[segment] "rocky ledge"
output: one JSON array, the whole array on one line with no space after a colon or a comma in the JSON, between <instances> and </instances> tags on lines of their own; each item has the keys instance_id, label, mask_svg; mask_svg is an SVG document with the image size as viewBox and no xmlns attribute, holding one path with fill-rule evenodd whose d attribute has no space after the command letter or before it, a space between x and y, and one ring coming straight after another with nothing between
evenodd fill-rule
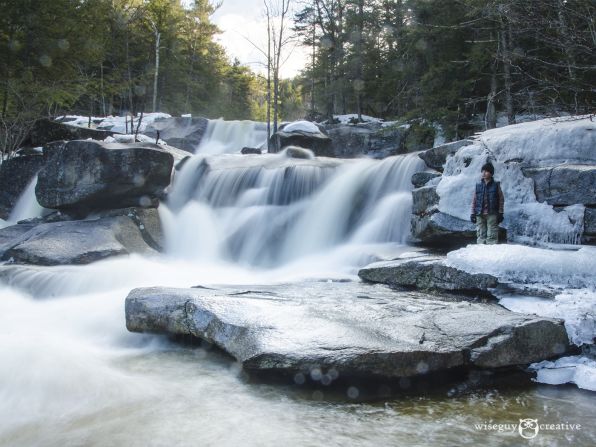
<instances>
[{"instance_id":1,"label":"rocky ledge","mask_svg":"<svg viewBox=\"0 0 596 447\"><path fill-rule=\"evenodd\" d=\"M470 295L491 296L490 289L496 288L498 284L497 278L487 274L474 274L449 266L445 265L445 258L421 255L416 257L373 263L360 270L358 274L364 281L386 284L392 286L447 292L451 292Z\"/></svg>"},{"instance_id":2,"label":"rocky ledge","mask_svg":"<svg viewBox=\"0 0 596 447\"><path fill-rule=\"evenodd\" d=\"M9 227L0 230L0 260L21 264L48 265L86 264L113 256L135 253L146 254L157 253L163 243L161 226L157 209L130 208L108 211L87 220L71 220L65 215L53 215L45 219L36 219Z\"/></svg>"},{"instance_id":3,"label":"rocky ledge","mask_svg":"<svg viewBox=\"0 0 596 447\"><path fill-rule=\"evenodd\" d=\"M247 372L302 375L327 384L339 377L388 378L415 377L438 372L523 365L562 354L568 349L569 343L562 321L514 313L494 304L462 302L410 292L396 293L386 286L347 282L334 285L332 297L325 283L293 290L291 286L268 287L258 291L160 288L142 288L133 290L126 299L126 324L130 331L192 336L216 345L239 361Z\"/></svg>"}]
</instances>

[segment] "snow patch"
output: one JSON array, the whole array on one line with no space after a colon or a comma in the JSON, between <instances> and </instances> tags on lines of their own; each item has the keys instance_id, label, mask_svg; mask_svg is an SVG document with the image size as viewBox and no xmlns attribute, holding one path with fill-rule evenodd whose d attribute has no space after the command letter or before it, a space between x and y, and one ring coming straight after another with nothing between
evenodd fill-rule
<instances>
[{"instance_id":1,"label":"snow patch","mask_svg":"<svg viewBox=\"0 0 596 447\"><path fill-rule=\"evenodd\" d=\"M282 130L284 132L296 132L313 133L317 134L321 132L318 127L313 123L309 121L302 120L300 121L296 121L289 124L285 126Z\"/></svg>"}]
</instances>

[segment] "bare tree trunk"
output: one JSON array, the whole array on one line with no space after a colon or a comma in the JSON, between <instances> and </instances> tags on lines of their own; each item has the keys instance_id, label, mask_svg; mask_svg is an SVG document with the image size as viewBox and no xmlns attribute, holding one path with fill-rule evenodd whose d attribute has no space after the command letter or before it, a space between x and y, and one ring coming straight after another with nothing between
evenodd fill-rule
<instances>
[{"instance_id":1,"label":"bare tree trunk","mask_svg":"<svg viewBox=\"0 0 596 447\"><path fill-rule=\"evenodd\" d=\"M498 63L499 43L497 43L497 48L495 58L492 65L491 74L491 88L489 93L487 96L487 100L485 120L485 129L491 129L496 128L496 124L497 118L496 114L495 99L497 95L497 77ZM494 36L491 32L491 40L493 40Z\"/></svg>"},{"instance_id":2,"label":"bare tree trunk","mask_svg":"<svg viewBox=\"0 0 596 447\"><path fill-rule=\"evenodd\" d=\"M501 44L501 49L503 60L504 77L505 95L505 106L508 120L508 124L515 124L515 117L513 108L512 91L511 68L511 59L508 39L505 31L503 28L500 32Z\"/></svg>"},{"instance_id":3,"label":"bare tree trunk","mask_svg":"<svg viewBox=\"0 0 596 447\"><path fill-rule=\"evenodd\" d=\"M155 67L153 88L153 92L152 111L157 113L157 94L159 73L160 53L160 46L161 34L154 25L155 39Z\"/></svg>"},{"instance_id":4,"label":"bare tree trunk","mask_svg":"<svg viewBox=\"0 0 596 447\"><path fill-rule=\"evenodd\" d=\"M104 79L103 60L100 64L100 90L101 98L102 112L103 116L106 116L106 105L105 100L104 83Z\"/></svg>"},{"instance_id":5,"label":"bare tree trunk","mask_svg":"<svg viewBox=\"0 0 596 447\"><path fill-rule=\"evenodd\" d=\"M358 42L356 52L357 50L357 66L356 79L357 83L356 88L356 102L357 108L358 122L362 122L362 91L363 87L362 72L362 50L364 18L364 0L358 0L358 18L359 22L358 27Z\"/></svg>"},{"instance_id":6,"label":"bare tree trunk","mask_svg":"<svg viewBox=\"0 0 596 447\"><path fill-rule=\"evenodd\" d=\"M271 20L270 11L266 1L264 1L266 10L267 20L267 39L268 44L267 51L267 151L271 153L271 140L270 142L271 134L271 61Z\"/></svg>"}]
</instances>

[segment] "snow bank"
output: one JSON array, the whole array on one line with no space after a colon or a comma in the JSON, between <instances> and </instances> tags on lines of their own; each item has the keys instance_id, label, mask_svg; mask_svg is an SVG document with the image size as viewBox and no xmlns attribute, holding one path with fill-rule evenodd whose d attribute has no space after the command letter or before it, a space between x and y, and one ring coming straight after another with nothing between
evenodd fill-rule
<instances>
[{"instance_id":1,"label":"snow bank","mask_svg":"<svg viewBox=\"0 0 596 447\"><path fill-rule=\"evenodd\" d=\"M498 128L481 133L474 144L461 148L454 156L448 157L441 180L437 187L439 198L439 211L465 220L469 219L475 184L480 180L480 167L489 159L495 167L495 180L500 181L505 198L505 220L503 224L508 230L508 238L513 241L540 243L578 243L583 229L583 206L579 205L557 212L550 205L536 201L533 179L523 176L521 166L541 166L565 163L596 164L596 123L588 117L569 117L567 118L549 119Z\"/></svg>"},{"instance_id":2,"label":"snow bank","mask_svg":"<svg viewBox=\"0 0 596 447\"><path fill-rule=\"evenodd\" d=\"M128 133L131 133L130 126L130 116L108 116L106 117L91 117L92 127L109 130L113 132L125 134L127 129L126 121L128 120ZM57 120L69 125L79 127L88 127L89 121L89 116L66 115L58 118ZM159 119L171 118L171 115L164 113L148 113L143 115L139 129L139 132L144 132L147 126ZM134 131L136 130L140 117L140 112L133 120Z\"/></svg>"},{"instance_id":3,"label":"snow bank","mask_svg":"<svg viewBox=\"0 0 596 447\"><path fill-rule=\"evenodd\" d=\"M510 244L492 245L470 245L464 248L450 252L447 256L447 264L462 269L471 273L486 273L499 277L502 281L518 283L540 283L551 284L563 287L584 288L596 289L596 247L584 246L578 250L554 250Z\"/></svg>"},{"instance_id":4,"label":"snow bank","mask_svg":"<svg viewBox=\"0 0 596 447\"><path fill-rule=\"evenodd\" d=\"M302 120L300 121L296 121L289 124L285 126L282 130L284 132L294 132L315 133L317 134L321 132L318 127L313 122L307 121Z\"/></svg>"},{"instance_id":5,"label":"snow bank","mask_svg":"<svg viewBox=\"0 0 596 447\"><path fill-rule=\"evenodd\" d=\"M580 388L592 391L596 391L596 361L584 356L572 356L559 359L555 361L544 361L530 365L530 369L536 371L537 375L535 381L546 384L557 385L568 383L574 383Z\"/></svg>"}]
</instances>

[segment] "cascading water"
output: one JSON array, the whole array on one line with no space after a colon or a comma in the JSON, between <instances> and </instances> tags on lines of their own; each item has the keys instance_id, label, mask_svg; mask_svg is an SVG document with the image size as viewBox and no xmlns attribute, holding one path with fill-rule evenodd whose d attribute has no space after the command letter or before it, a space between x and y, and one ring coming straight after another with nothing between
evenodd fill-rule
<instances>
[{"instance_id":1,"label":"cascading water","mask_svg":"<svg viewBox=\"0 0 596 447\"><path fill-rule=\"evenodd\" d=\"M37 176L35 176L26 187L10 214L8 222L12 224L16 223L21 220L37 217L41 216L44 210L37 201L35 194L35 190L37 183Z\"/></svg>"},{"instance_id":2,"label":"cascading water","mask_svg":"<svg viewBox=\"0 0 596 447\"><path fill-rule=\"evenodd\" d=\"M231 153L239 153L244 147L255 148L260 148L267 142L267 130L265 124L251 121L227 121L221 119L217 120L210 120L204 135L198 148L196 148L195 153L207 155L213 155Z\"/></svg>"},{"instance_id":3,"label":"cascading water","mask_svg":"<svg viewBox=\"0 0 596 447\"><path fill-rule=\"evenodd\" d=\"M414 172L423 169L423 163L415 154L388 158L382 161L368 160L293 159L282 153L257 156L231 156L209 157L198 155L184 165L175 182L168 206L161 208L169 255L203 259L221 259L256 266L273 267L345 245L381 243L385 242L404 243L409 231L409 219L411 207L411 185L409 180Z\"/></svg>"}]
</instances>

